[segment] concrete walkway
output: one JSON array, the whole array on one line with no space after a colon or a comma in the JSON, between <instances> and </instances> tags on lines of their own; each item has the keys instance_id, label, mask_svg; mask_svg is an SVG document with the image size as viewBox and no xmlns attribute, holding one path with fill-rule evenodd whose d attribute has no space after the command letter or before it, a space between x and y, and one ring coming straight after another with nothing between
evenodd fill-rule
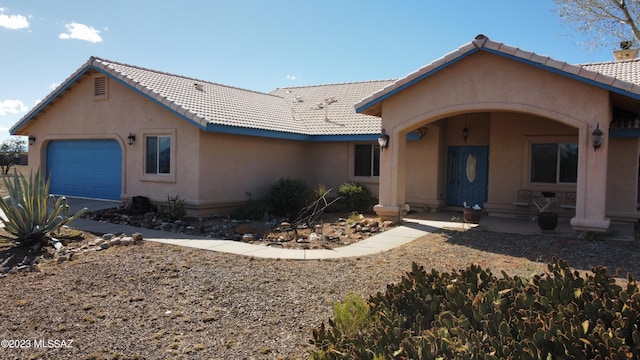
<instances>
[{"instance_id":1,"label":"concrete walkway","mask_svg":"<svg viewBox=\"0 0 640 360\"><path fill-rule=\"evenodd\" d=\"M331 249L297 250L249 244L237 241L215 239L196 236L101 222L85 219L77 219L69 226L82 230L98 233L131 234L135 232L141 233L145 240L208 250L262 258L295 259L299 260L322 259L331 259L364 256L386 251L408 243L431 232L438 231L443 228L451 228L455 229L470 228L505 233L532 234L540 234L540 230L534 221L495 217L483 217L479 225L464 224L460 220L461 214L449 213L426 213L404 219L404 224L348 246ZM69 204L73 212L85 207L92 211L120 206L120 202L73 198L69 198ZM613 224L607 235L607 240L635 241L633 224ZM566 221L560 221L554 233L559 236L576 237L576 233Z\"/></svg>"}]
</instances>

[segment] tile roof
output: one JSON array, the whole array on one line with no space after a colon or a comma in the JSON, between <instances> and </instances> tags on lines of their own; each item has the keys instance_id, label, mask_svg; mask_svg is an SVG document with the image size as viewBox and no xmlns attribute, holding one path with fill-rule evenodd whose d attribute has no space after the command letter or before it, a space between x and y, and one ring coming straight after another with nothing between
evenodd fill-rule
<instances>
[{"instance_id":1,"label":"tile roof","mask_svg":"<svg viewBox=\"0 0 640 360\"><path fill-rule=\"evenodd\" d=\"M393 82L393 80L360 82L284 88L274 90L270 94L284 98L293 117L307 127L307 131L313 134L339 134L343 135L354 134L379 134L381 127L380 118L356 113L354 109L354 104L363 97Z\"/></svg>"},{"instance_id":2,"label":"tile roof","mask_svg":"<svg viewBox=\"0 0 640 360\"><path fill-rule=\"evenodd\" d=\"M420 81L434 73L477 51L485 51L521 61L583 81L624 94L640 98L640 70L637 60L595 64L573 65L542 55L527 51L498 42L492 41L484 35L478 35L474 40L396 81L357 102L355 108L357 112L372 115L379 115L379 105L382 100Z\"/></svg>"},{"instance_id":3,"label":"tile roof","mask_svg":"<svg viewBox=\"0 0 640 360\"><path fill-rule=\"evenodd\" d=\"M12 127L10 133L15 134L83 74L93 69L106 73L147 96L208 131L222 131L236 129L228 132L252 134L252 129L268 136L281 137L277 134L285 134L304 139L309 136L374 135L379 133L381 125L379 108L381 101L466 56L476 51L486 51L508 57L566 75L640 100L640 59L573 65L491 40L483 35L478 35L474 40L449 53L400 79L279 88L267 93L248 90L93 57Z\"/></svg>"},{"instance_id":4,"label":"tile roof","mask_svg":"<svg viewBox=\"0 0 640 360\"><path fill-rule=\"evenodd\" d=\"M112 61L92 56L89 61L55 90L38 106L25 115L10 131L14 133L49 103L78 77L92 68L110 75L198 125L204 130L217 131L224 127L233 127L238 134L247 129L253 129L270 132L272 136L278 137L277 133L287 133L305 136L324 135L337 135L378 134L380 130L380 118L353 112L353 104L361 98L393 81L372 81L277 89L268 94L215 83ZM325 106L325 99L331 99L330 104ZM322 103L323 108L318 107Z\"/></svg>"},{"instance_id":5,"label":"tile roof","mask_svg":"<svg viewBox=\"0 0 640 360\"><path fill-rule=\"evenodd\" d=\"M582 68L600 73L627 82L635 84L640 84L640 59L635 59L618 61L602 62L580 65Z\"/></svg>"}]
</instances>

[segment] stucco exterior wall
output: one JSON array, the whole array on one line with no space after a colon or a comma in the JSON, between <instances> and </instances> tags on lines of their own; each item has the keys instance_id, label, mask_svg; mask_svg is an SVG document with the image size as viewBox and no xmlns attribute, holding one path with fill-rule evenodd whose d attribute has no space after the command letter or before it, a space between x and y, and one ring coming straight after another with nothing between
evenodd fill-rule
<instances>
[{"instance_id":1,"label":"stucco exterior wall","mask_svg":"<svg viewBox=\"0 0 640 360\"><path fill-rule=\"evenodd\" d=\"M637 197L639 144L637 138L614 138L609 141L608 179L607 184L607 213L612 219L628 220L635 221L638 217L638 213L636 209L637 203Z\"/></svg>"},{"instance_id":2,"label":"stucco exterior wall","mask_svg":"<svg viewBox=\"0 0 640 360\"><path fill-rule=\"evenodd\" d=\"M426 127L426 131L423 137L416 141L407 141L407 152L413 155L407 158L407 174L406 178L407 198L407 203L411 205L413 209L424 211L437 211L442 209L444 205L444 178L439 174L446 169L446 157L442 156L442 150L447 132L447 122L443 121L433 125Z\"/></svg>"},{"instance_id":3,"label":"stucco exterior wall","mask_svg":"<svg viewBox=\"0 0 640 360\"><path fill-rule=\"evenodd\" d=\"M486 206L489 211L510 213L514 211L513 203L517 201L517 191L523 189L539 191L557 192L561 203L556 203L554 207L556 211L560 210L560 206L564 201L564 192L576 192L576 184L538 184L530 182L530 151L532 143L578 143L578 130L552 120L526 114L498 112L491 115L491 140L490 145L488 202ZM578 151L588 151L591 150L582 148Z\"/></svg>"},{"instance_id":4,"label":"stucco exterior wall","mask_svg":"<svg viewBox=\"0 0 640 360\"><path fill-rule=\"evenodd\" d=\"M304 143L299 141L290 141L249 136L234 135L204 132L200 132L199 136L201 145L199 163L199 189L200 197L196 203L204 208L221 208L238 205L247 201L249 193L252 199L262 199L267 193L271 185L281 178L301 178L306 179L304 168Z\"/></svg>"}]
</instances>

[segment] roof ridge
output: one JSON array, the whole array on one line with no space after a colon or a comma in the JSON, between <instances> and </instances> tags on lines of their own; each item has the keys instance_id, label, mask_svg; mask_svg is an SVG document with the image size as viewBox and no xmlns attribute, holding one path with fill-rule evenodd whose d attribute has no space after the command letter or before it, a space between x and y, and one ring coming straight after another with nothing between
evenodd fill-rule
<instances>
[{"instance_id":1,"label":"roof ridge","mask_svg":"<svg viewBox=\"0 0 640 360\"><path fill-rule=\"evenodd\" d=\"M359 84L372 83L381 82L396 81L397 79L390 78L390 79L369 80L361 81L341 82L321 84L304 85L287 87L280 87L273 90L274 91L286 89L290 89L311 88L315 88L328 86L345 85Z\"/></svg>"},{"instance_id":2,"label":"roof ridge","mask_svg":"<svg viewBox=\"0 0 640 360\"><path fill-rule=\"evenodd\" d=\"M201 79L189 76L181 75L174 73L163 71L141 66L133 65L126 63L111 60L95 56L91 56L90 63L93 63L93 60L97 60L104 63L109 64L115 64L128 67L151 72L164 75L180 78L222 87L264 95L273 96L272 94L255 90L238 87Z\"/></svg>"},{"instance_id":3,"label":"roof ridge","mask_svg":"<svg viewBox=\"0 0 640 360\"><path fill-rule=\"evenodd\" d=\"M633 59L615 60L604 61L589 63L584 63L574 64L577 66L582 66L580 67L598 65L614 64L627 63L636 62L640 62L640 58L631 58Z\"/></svg>"}]
</instances>

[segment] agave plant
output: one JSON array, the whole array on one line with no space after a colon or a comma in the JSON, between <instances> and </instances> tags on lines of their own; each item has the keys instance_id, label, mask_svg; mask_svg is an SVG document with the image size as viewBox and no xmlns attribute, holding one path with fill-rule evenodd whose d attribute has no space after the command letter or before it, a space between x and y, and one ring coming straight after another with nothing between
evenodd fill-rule
<instances>
[{"instance_id":1,"label":"agave plant","mask_svg":"<svg viewBox=\"0 0 640 360\"><path fill-rule=\"evenodd\" d=\"M70 208L65 197L57 197L49 194L50 180L37 171L35 177L30 174L28 178L14 171L12 182L4 178L4 182L9 194L6 198L0 197L0 207L4 229L10 236L0 234L0 238L12 241L25 246L30 246L33 251L37 251L48 241L50 233L81 216L86 211L86 207L69 217Z\"/></svg>"}]
</instances>

